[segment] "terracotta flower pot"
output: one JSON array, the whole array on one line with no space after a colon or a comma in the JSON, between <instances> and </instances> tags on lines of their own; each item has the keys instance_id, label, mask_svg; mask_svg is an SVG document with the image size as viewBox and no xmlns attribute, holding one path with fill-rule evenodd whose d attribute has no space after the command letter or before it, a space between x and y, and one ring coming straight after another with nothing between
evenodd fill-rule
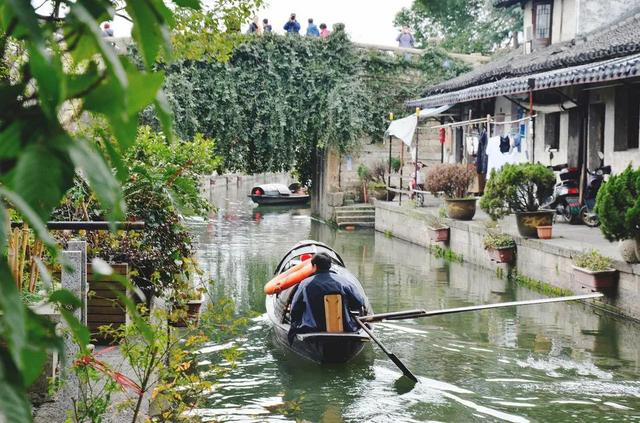
<instances>
[{"instance_id":1,"label":"terracotta flower pot","mask_svg":"<svg viewBox=\"0 0 640 423\"><path fill-rule=\"evenodd\" d=\"M445 203L448 217L457 220L466 220L464 221L472 220L475 214L476 210L476 198L465 198L463 199L445 199Z\"/></svg>"},{"instance_id":2,"label":"terracotta flower pot","mask_svg":"<svg viewBox=\"0 0 640 423\"><path fill-rule=\"evenodd\" d=\"M430 227L428 229L428 233L431 240L435 242L447 242L449 239L449 227L434 228Z\"/></svg>"},{"instance_id":3,"label":"terracotta flower pot","mask_svg":"<svg viewBox=\"0 0 640 423\"><path fill-rule=\"evenodd\" d=\"M515 247L508 247L506 248L492 248L488 249L489 255L492 261L499 263L512 263L514 258L514 253Z\"/></svg>"},{"instance_id":4,"label":"terracotta flower pot","mask_svg":"<svg viewBox=\"0 0 640 423\"><path fill-rule=\"evenodd\" d=\"M537 227L540 226L551 226L552 224L555 211L549 210L540 210L532 212L516 212L516 221L519 232L521 236L531 238L538 238Z\"/></svg>"},{"instance_id":5,"label":"terracotta flower pot","mask_svg":"<svg viewBox=\"0 0 640 423\"><path fill-rule=\"evenodd\" d=\"M617 270L613 269L610 269L602 271L593 271L575 266L573 265L575 280L583 286L597 290L607 290L615 287L617 280Z\"/></svg>"},{"instance_id":6,"label":"terracotta flower pot","mask_svg":"<svg viewBox=\"0 0 640 423\"><path fill-rule=\"evenodd\" d=\"M550 225L548 226L539 226L535 229L537 229L537 234L539 239L551 239L552 237L552 226Z\"/></svg>"}]
</instances>

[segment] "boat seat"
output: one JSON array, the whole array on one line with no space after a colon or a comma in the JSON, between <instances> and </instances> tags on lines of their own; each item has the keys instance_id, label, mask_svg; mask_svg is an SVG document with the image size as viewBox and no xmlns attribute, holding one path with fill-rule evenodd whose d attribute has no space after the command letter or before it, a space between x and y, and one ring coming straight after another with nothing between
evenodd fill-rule
<instances>
[{"instance_id":1,"label":"boat seat","mask_svg":"<svg viewBox=\"0 0 640 423\"><path fill-rule=\"evenodd\" d=\"M326 331L329 333L340 333L344 332L343 323L343 319L342 294L329 294L324 296L324 305L325 313Z\"/></svg>"}]
</instances>

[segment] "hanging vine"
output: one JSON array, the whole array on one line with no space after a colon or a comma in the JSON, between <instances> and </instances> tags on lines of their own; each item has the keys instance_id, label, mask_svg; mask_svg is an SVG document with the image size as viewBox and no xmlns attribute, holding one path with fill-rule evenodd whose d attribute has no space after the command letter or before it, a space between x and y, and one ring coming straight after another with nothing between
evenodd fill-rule
<instances>
[{"instance_id":1,"label":"hanging vine","mask_svg":"<svg viewBox=\"0 0 640 423\"><path fill-rule=\"evenodd\" d=\"M233 51L227 63L222 63L206 56L201 60L184 60L167 67L165 90L176 119L175 126L180 137L188 139L199 133L216 140L216 153L223 158L223 169L251 173L297 170L302 181L311 179L314 155L325 148L332 147L343 153L350 151L366 136L375 141L382 139L389 111L399 115L404 113L403 101L419 94L424 85L454 76L467 68L439 51L429 49L419 60L357 50L343 31L337 31L327 40L290 36L247 37ZM154 117L147 111L144 121L151 124Z\"/></svg>"}]
</instances>

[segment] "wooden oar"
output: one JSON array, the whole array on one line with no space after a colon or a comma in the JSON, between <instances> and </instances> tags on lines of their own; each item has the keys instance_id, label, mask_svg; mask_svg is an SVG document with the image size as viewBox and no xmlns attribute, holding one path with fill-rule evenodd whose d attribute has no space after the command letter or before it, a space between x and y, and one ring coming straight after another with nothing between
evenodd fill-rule
<instances>
[{"instance_id":1,"label":"wooden oar","mask_svg":"<svg viewBox=\"0 0 640 423\"><path fill-rule=\"evenodd\" d=\"M540 299L534 300L518 301L462 307L447 309L429 311L423 310L413 310L376 314L359 317L359 322L365 322L369 323L378 322L385 320L399 320L433 316L489 309L540 304L591 299L599 298L604 295L601 293L588 294L562 297Z\"/></svg>"},{"instance_id":2,"label":"wooden oar","mask_svg":"<svg viewBox=\"0 0 640 423\"><path fill-rule=\"evenodd\" d=\"M402 372L404 376L417 383L419 381L416 377L393 352L389 351L373 334L369 328L356 316L354 316L354 319L358 324L369 336L383 351L393 362Z\"/></svg>"}]
</instances>

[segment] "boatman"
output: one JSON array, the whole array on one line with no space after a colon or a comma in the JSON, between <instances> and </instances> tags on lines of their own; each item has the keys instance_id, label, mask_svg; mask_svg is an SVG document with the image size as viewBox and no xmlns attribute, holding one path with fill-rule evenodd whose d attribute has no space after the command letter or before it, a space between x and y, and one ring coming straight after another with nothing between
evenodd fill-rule
<instances>
[{"instance_id":1,"label":"boatman","mask_svg":"<svg viewBox=\"0 0 640 423\"><path fill-rule=\"evenodd\" d=\"M335 273L330 271L332 263L331 257L325 253L316 253L310 262L316 267L316 273L301 282L292 300L291 313L291 326L288 336L289 343L292 344L296 334L300 333L321 332L326 332L324 295L341 294L343 307L343 324L345 331L352 332L358 331L359 327L351 316L350 310L362 311L364 307L364 299L353 283Z\"/></svg>"}]
</instances>

